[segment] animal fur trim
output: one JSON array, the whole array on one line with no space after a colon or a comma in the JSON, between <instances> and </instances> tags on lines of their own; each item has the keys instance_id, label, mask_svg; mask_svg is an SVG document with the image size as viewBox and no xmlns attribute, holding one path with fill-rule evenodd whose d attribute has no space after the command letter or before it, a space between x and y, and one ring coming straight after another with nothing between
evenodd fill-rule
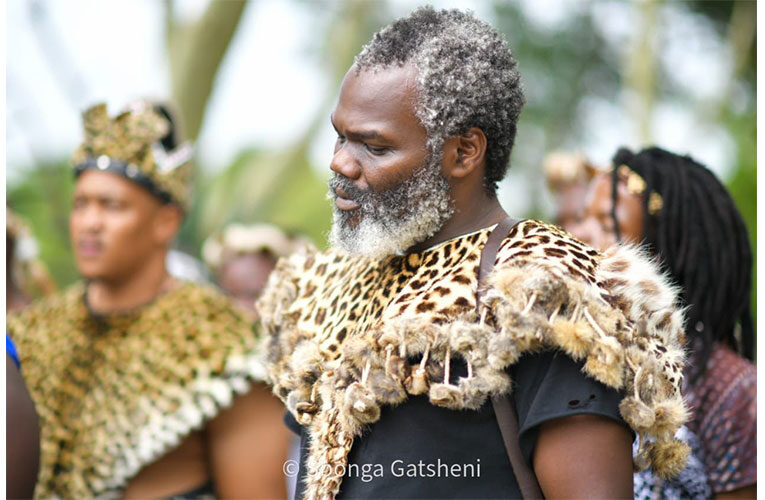
<instances>
[{"instance_id":1,"label":"animal fur trim","mask_svg":"<svg viewBox=\"0 0 765 500\"><path fill-rule=\"evenodd\" d=\"M37 498L120 498L130 479L144 467L177 446L183 438L213 418L238 395L247 392L254 381L263 380L266 375L262 357L256 350L257 340L248 323L221 294L208 287L186 284L158 298L151 304L125 314L93 317L84 305L84 285L77 285L8 319L8 328L18 345L26 383L40 417L41 429L41 464L36 493Z\"/></svg>"},{"instance_id":2,"label":"animal fur trim","mask_svg":"<svg viewBox=\"0 0 765 500\"><path fill-rule=\"evenodd\" d=\"M275 394L282 398L298 421L309 427L311 446L308 455L305 497L309 499L331 499L338 493L342 477L333 472L344 470L354 438L379 418L381 406L401 404L408 396L427 393L432 404L453 409L477 409L492 395L507 394L511 388L507 370L525 353L558 348L574 359L584 361L584 373L611 387L623 390L627 396L620 407L624 419L646 441L635 461L637 469L650 464L661 477L668 477L681 469L687 454L673 439L674 431L688 419L680 391L683 359L682 312L676 309L676 292L635 247L617 247L601 255L554 228L529 220L512 232L502 245L495 268L490 275L479 314L467 299L461 313L448 318L422 313L388 314L385 308L381 319L336 342L333 332L310 334L318 323L316 314L297 307L312 303L322 291L309 276L317 268L329 274L332 264L355 266L346 276L384 275L385 271L336 254L303 255L280 263L260 307L269 359L269 371ZM583 267L581 272L564 259L526 250L533 238L559 239L592 256L590 267ZM467 364L467 376L456 379L450 372L450 361L459 358ZM470 240L479 256L487 231ZM423 286L415 270L412 279L420 287L434 290L448 279ZM430 262L426 254L403 257L414 262ZM475 281L465 286L464 296L475 296ZM378 266L408 265L395 260ZM331 309L321 319L335 318ZM355 287L352 277L345 286ZM314 287L307 294L303 287Z\"/></svg>"}]
</instances>

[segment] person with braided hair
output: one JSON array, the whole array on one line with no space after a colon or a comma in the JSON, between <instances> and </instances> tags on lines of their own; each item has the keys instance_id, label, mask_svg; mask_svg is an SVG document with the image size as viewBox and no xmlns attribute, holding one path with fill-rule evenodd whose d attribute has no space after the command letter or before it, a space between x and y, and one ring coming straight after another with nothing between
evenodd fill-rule
<instances>
[{"instance_id":1,"label":"person with braided hair","mask_svg":"<svg viewBox=\"0 0 765 500\"><path fill-rule=\"evenodd\" d=\"M684 395L693 412L693 418L686 426L700 438L710 485L716 498L753 498L756 490L756 370L751 362L754 358L754 331L750 308L752 280L752 253L746 226L730 195L712 172L688 156L681 156L652 146L637 153L621 148L613 158L614 169L592 181L582 220L566 229L597 248L605 248L618 241L642 244L660 263L677 285L686 309L686 329L691 356L685 371Z\"/></svg>"}]
</instances>

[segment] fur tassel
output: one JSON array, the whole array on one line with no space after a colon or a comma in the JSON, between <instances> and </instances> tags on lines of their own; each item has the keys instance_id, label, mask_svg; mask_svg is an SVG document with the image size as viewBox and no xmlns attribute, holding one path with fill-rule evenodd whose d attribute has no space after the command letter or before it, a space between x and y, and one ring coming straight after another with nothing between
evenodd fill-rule
<instances>
[{"instance_id":1,"label":"fur tassel","mask_svg":"<svg viewBox=\"0 0 765 500\"><path fill-rule=\"evenodd\" d=\"M653 470L661 479L668 480L674 478L684 469L690 452L690 448L688 444L678 440L674 439L667 441L659 441L652 444L649 450Z\"/></svg>"},{"instance_id":2,"label":"fur tassel","mask_svg":"<svg viewBox=\"0 0 765 500\"><path fill-rule=\"evenodd\" d=\"M464 409L464 399L462 391L457 386L449 384L438 383L430 385L429 395L430 401L435 405L452 409Z\"/></svg>"},{"instance_id":3,"label":"fur tassel","mask_svg":"<svg viewBox=\"0 0 765 500\"><path fill-rule=\"evenodd\" d=\"M619 406L620 413L626 422L635 430L639 432L648 432L654 425L655 420L654 411L643 402L634 397L630 396L623 399Z\"/></svg>"},{"instance_id":4,"label":"fur tassel","mask_svg":"<svg viewBox=\"0 0 765 500\"><path fill-rule=\"evenodd\" d=\"M617 341L610 337L597 342L588 356L585 365L584 370L596 379L613 388L620 389L623 385L624 353Z\"/></svg>"},{"instance_id":5,"label":"fur tassel","mask_svg":"<svg viewBox=\"0 0 765 500\"><path fill-rule=\"evenodd\" d=\"M324 350L324 343L306 344L297 326L297 316L305 320L298 305L309 306L306 297L295 298L297 287L314 264L297 260L292 268L284 264L277 270L278 279L290 282L264 300L270 307L263 313L263 328L268 337L269 370L289 408L311 422L312 441L308 467L346 465L353 437L379 418L382 404L398 404L411 395L428 394L431 404L456 410L479 408L489 396L509 393L511 384L506 370L524 354L550 348L562 350L575 360L584 360L584 372L610 387L625 390L629 396L620 403L621 416L640 434L641 446L633 461L637 470L652 464L661 477L670 477L681 470L689 452L686 444L668 438L689 416L679 393L683 360L683 318L676 305L676 291L641 250L633 247L615 247L600 255L562 232L538 222L528 221L515 238L524 244L501 246L496 265L489 277L479 319L472 309L446 317L395 307L384 309L381 317L348 333L335 354ZM309 498L334 498L343 477L324 477L309 473L306 491ZM316 256L316 265L351 269L354 276L369 264L329 253ZM450 357L466 360L469 374L452 383L448 375ZM526 244L545 234L548 238L541 248ZM547 243L557 246L565 256L545 252ZM410 358L423 355L423 362L409 366Z\"/></svg>"},{"instance_id":6,"label":"fur tassel","mask_svg":"<svg viewBox=\"0 0 765 500\"><path fill-rule=\"evenodd\" d=\"M575 322L566 318L560 318L553 323L552 332L553 342L558 345L574 360L582 360L591 349L596 336L595 332L582 320Z\"/></svg>"},{"instance_id":7,"label":"fur tassel","mask_svg":"<svg viewBox=\"0 0 765 500\"><path fill-rule=\"evenodd\" d=\"M345 411L351 414L363 424L369 424L378 420L380 416L380 407L375 400L373 393L366 387L360 383L356 382L346 389L345 398Z\"/></svg>"},{"instance_id":8,"label":"fur tassel","mask_svg":"<svg viewBox=\"0 0 765 500\"><path fill-rule=\"evenodd\" d=\"M458 387L463 396L463 404L462 409L478 410L482 406L486 399L487 392L485 390L485 384L482 383L482 380L477 377L470 378L462 378L459 382Z\"/></svg>"},{"instance_id":9,"label":"fur tassel","mask_svg":"<svg viewBox=\"0 0 765 500\"><path fill-rule=\"evenodd\" d=\"M487 361L490 367L496 370L502 370L506 367L515 364L521 356L517 345L508 333L502 332L493 334L488 345L488 354Z\"/></svg>"},{"instance_id":10,"label":"fur tassel","mask_svg":"<svg viewBox=\"0 0 765 500\"><path fill-rule=\"evenodd\" d=\"M418 367L416 369L412 369L411 375L405 380L405 386L408 393L412 395L418 395L426 393L429 391L430 385L429 379L426 370Z\"/></svg>"},{"instance_id":11,"label":"fur tassel","mask_svg":"<svg viewBox=\"0 0 765 500\"><path fill-rule=\"evenodd\" d=\"M511 386L511 382L510 378L504 370L500 371L495 370L487 366L479 367L474 370L474 378L476 379L476 383L486 395L496 395L507 394L510 390Z\"/></svg>"},{"instance_id":12,"label":"fur tassel","mask_svg":"<svg viewBox=\"0 0 765 500\"><path fill-rule=\"evenodd\" d=\"M673 435L682 424L689 420L689 413L681 397L679 397L658 402L654 408L654 418L655 422L652 431L656 436L669 435Z\"/></svg>"},{"instance_id":13,"label":"fur tassel","mask_svg":"<svg viewBox=\"0 0 765 500\"><path fill-rule=\"evenodd\" d=\"M386 374L384 369L375 369L370 373L369 380L367 384L371 392L376 395L378 400L383 403L395 405L405 400L407 396L402 384Z\"/></svg>"}]
</instances>

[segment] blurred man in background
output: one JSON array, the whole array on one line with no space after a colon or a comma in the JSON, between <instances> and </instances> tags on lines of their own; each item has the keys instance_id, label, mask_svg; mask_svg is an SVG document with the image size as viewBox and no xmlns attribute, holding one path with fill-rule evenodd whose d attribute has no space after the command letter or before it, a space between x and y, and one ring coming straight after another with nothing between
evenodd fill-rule
<instances>
[{"instance_id":1,"label":"blurred man in background","mask_svg":"<svg viewBox=\"0 0 765 500\"><path fill-rule=\"evenodd\" d=\"M556 151L546 155L543 162L543 166L548 188L553 195L556 205L555 223L564 228L568 228L577 221L583 206L589 182L599 172L594 166L590 164L582 153L575 153Z\"/></svg>"},{"instance_id":2,"label":"blurred man in background","mask_svg":"<svg viewBox=\"0 0 765 500\"><path fill-rule=\"evenodd\" d=\"M17 311L28 305L32 299L48 295L56 291L56 286L45 265L38 257L38 250L36 241L26 222L15 212L6 206L6 311Z\"/></svg>"},{"instance_id":3,"label":"blurred man in background","mask_svg":"<svg viewBox=\"0 0 765 500\"><path fill-rule=\"evenodd\" d=\"M79 272L85 280L9 319L8 326L18 346L24 377L41 419L41 466L36 497L90 498L108 496L127 498L193 497L270 498L284 496L282 469L288 437L282 428L279 403L259 381L264 373L255 351L256 338L249 324L227 299L212 289L178 281L167 273L166 254L179 229L189 203L190 145L178 144L177 131L167 107L140 100L112 119L103 104L84 112L85 139L72 158L76 179L69 229Z\"/></svg>"},{"instance_id":4,"label":"blurred man in background","mask_svg":"<svg viewBox=\"0 0 765 500\"><path fill-rule=\"evenodd\" d=\"M248 225L233 223L208 238L203 245L202 254L205 264L212 269L219 287L244 311L255 314L255 302L262 292L269 276L279 258L291 254L299 245L308 243L290 237L277 227L269 224L258 224Z\"/></svg>"},{"instance_id":5,"label":"blurred man in background","mask_svg":"<svg viewBox=\"0 0 765 500\"><path fill-rule=\"evenodd\" d=\"M259 298L278 259L288 255L301 248L313 248L311 241L299 236L290 236L276 226L266 223L247 225L233 222L209 237L202 246L202 255L205 263L213 272L218 285L240 308L253 322L256 318L255 301ZM299 438L293 435L290 440L289 458L294 461L299 460ZM294 475L287 475L286 480L290 499L294 494L297 479Z\"/></svg>"}]
</instances>

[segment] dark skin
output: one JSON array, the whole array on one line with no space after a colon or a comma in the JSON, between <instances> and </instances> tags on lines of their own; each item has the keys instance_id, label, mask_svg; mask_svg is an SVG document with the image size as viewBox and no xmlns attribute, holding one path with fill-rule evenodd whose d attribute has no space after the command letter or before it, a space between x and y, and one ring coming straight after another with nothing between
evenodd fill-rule
<instances>
[{"instance_id":1,"label":"dark skin","mask_svg":"<svg viewBox=\"0 0 765 500\"><path fill-rule=\"evenodd\" d=\"M218 283L221 289L227 293L238 306L249 313L255 314L254 302L260 295L265 287L269 276L276 264L276 259L269 251L236 255L226 259L219 273Z\"/></svg>"},{"instance_id":2,"label":"dark skin","mask_svg":"<svg viewBox=\"0 0 765 500\"><path fill-rule=\"evenodd\" d=\"M387 68L376 72L363 71L357 75L353 68L346 74L332 119L338 138L330 168L336 173L352 180L359 189L385 190L411 176L417 167L422 165L427 155L425 130L414 113L416 69L408 66ZM590 415L581 415L542 423L534 454L533 461L538 480L547 498L632 498L632 478L631 435L624 426L607 418ZM416 251L499 222L507 216L496 197L486 192L484 185L487 138L481 129L475 127L444 142L442 171L450 186L450 193L455 209L453 216L436 234L409 250ZM354 210L359 207L340 192L336 205L339 209Z\"/></svg>"},{"instance_id":3,"label":"dark skin","mask_svg":"<svg viewBox=\"0 0 765 500\"><path fill-rule=\"evenodd\" d=\"M178 285L167 273L165 262L168 250L180 227L183 213L174 205L163 203L140 186L114 173L97 171L86 171L77 178L70 222L70 229L74 251L80 273L88 282L87 294L89 306L97 312L110 313L122 311L145 305ZM264 384L255 384L248 394L236 398L231 407L223 411L200 431L188 434L178 446L142 469L129 482L122 498L162 498L193 489L213 478L220 498L282 498L287 494L281 466L286 458L289 432L282 424L283 411L281 404Z\"/></svg>"},{"instance_id":4,"label":"dark skin","mask_svg":"<svg viewBox=\"0 0 765 500\"><path fill-rule=\"evenodd\" d=\"M425 146L426 132L414 113L415 70L407 66L375 72L363 71L357 75L354 68L350 70L343 81L337 106L332 114L332 124L339 135L330 167L336 173L352 180L360 190L370 189L377 192L391 188L408 177L424 163L428 152ZM455 210L451 219L435 234L409 250L417 251L475 230L495 224L505 218L505 214L496 197L487 193L483 186L483 177L486 148L486 136L479 128L471 128L464 134L447 140L444 145L442 171L449 183ZM355 210L357 206L338 192L337 208Z\"/></svg>"},{"instance_id":5,"label":"dark skin","mask_svg":"<svg viewBox=\"0 0 765 500\"><path fill-rule=\"evenodd\" d=\"M39 457L40 453L38 417L20 372L12 359L6 353L6 471L7 487L6 492L7 498L32 498L39 468Z\"/></svg>"},{"instance_id":6,"label":"dark skin","mask_svg":"<svg viewBox=\"0 0 765 500\"><path fill-rule=\"evenodd\" d=\"M591 245L602 250L616 243L616 236L611 212L612 206L612 179L611 174L603 174L592 181L586 198L581 221L571 227L566 229L579 238ZM617 189L617 201L616 214L623 242L638 243L643 240L643 220L642 195L630 193L623 182L619 182ZM756 484L726 492L716 493L715 498L721 500L752 499L756 497Z\"/></svg>"}]
</instances>

